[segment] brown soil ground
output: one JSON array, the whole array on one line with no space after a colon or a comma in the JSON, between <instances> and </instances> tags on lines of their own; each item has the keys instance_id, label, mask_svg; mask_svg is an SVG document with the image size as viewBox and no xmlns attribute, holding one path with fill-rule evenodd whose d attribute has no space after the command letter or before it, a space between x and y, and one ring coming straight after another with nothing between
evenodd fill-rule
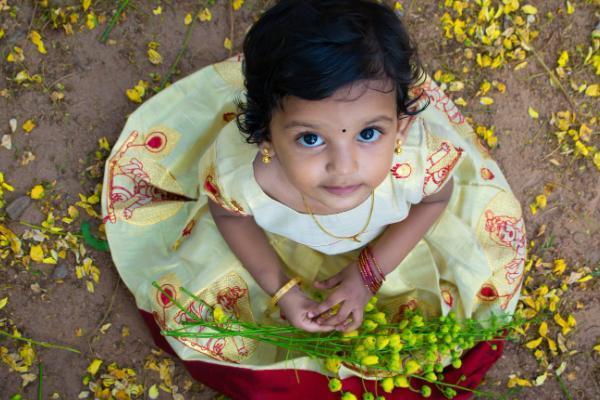
<instances>
[{"instance_id":1,"label":"brown soil ground","mask_svg":"<svg viewBox=\"0 0 600 400\"><path fill-rule=\"evenodd\" d=\"M162 15L153 15L152 10L160 4L160 0L133 2L111 33L109 44L98 40L108 21L92 30L76 28L82 23L75 23L73 36L52 28L45 17L47 10L38 2L8 0L17 14L12 18L9 11L0 11L0 26L6 33L0 41L0 92L0 136L10 133L9 120L15 117L20 125L12 136L12 150L0 147L0 170L16 190L4 194L8 204L39 183L53 186L45 200L61 211L78 200L78 193L92 194L99 177L93 178L86 169L92 166L100 137L114 144L127 117L136 107L124 94L141 79L150 80L149 73L166 75L182 44L186 28L183 22L185 14L198 12L203 1L162 1ZM467 86L460 95L470 102L464 113L478 123L495 126L500 145L492 151L524 208L529 240L535 239L544 261L565 257L573 272L584 265L597 273L600 259L600 175L591 162L572 159L556 150L557 141L549 122L552 113L571 108L560 90L552 87L541 64L530 56L528 66L516 72L513 67L462 74L457 54L463 50L455 43L444 41L439 21L443 1L405 1L406 20L419 45L422 58L429 73L441 68L456 73ZM133 298L120 281L109 254L88 249L101 274L94 293L87 292L84 280L75 278L75 261L71 255L63 262L68 274L62 281L51 278L56 266L32 263L28 269L2 260L0 270L0 298L9 297L9 302L0 312L0 328L7 330L9 318L25 337L81 349L81 354L36 347L37 360L28 372L38 375L37 363L44 364L42 398L75 399L86 387L81 380L94 357L137 370L137 381L147 387L162 383L158 373L144 368L144 361L156 348L137 311ZM568 364L562 376L566 389L551 375L543 385L509 392L506 386L509 373L532 379L542 372L531 352L520 343L510 343L503 357L488 375L484 389L516 399L600 399L600 354L591 349L600 342L600 298L597 275L588 283L572 286L564 296L564 309L577 319L577 327L567 338L567 347L578 352L564 359ZM238 50L245 30L265 4L250 0L231 17L225 1L214 4L212 22L195 21L190 43L177 68L175 80L229 55L222 42L233 31L234 50ZM564 14L564 0L531 0L541 14L540 37L534 42L539 56L553 69L560 51L568 50L573 54L578 43L587 51L591 33L598 22L599 5L589 1L573 1L576 7L574 15ZM29 400L37 397L38 381L21 388L21 375L0 362L0 397L7 398L18 393ZM194 382L177 359L173 359L174 383L186 399L213 399L221 395ZM41 74L45 83L23 87L12 80L21 67L5 60L14 45L24 48L28 72ZM482 107L474 96L483 76L506 83L506 93L496 95L493 107ZM19 219L38 226L46 217L41 201L32 203ZM556 188L548 197L548 206L532 216L528 205L550 183ZM157 40L165 63L155 66L149 63L146 54L148 41ZM40 31L48 53L40 55L26 37L31 28ZM96 14L111 16L117 2L92 1ZM64 87L64 100L52 101L50 96L60 82ZM0 336L0 344L13 353L21 345ZM81 6L76 1L50 1L50 7ZM20 127L29 118L38 126L28 135ZM26 227L12 221L5 224L22 236ZM528 105L540 112L539 122L528 117ZM26 151L37 157L25 166L20 161ZM590 115L598 115L598 103L588 99ZM585 68L580 80L599 81ZM76 231L86 216L82 215L68 230ZM584 98L567 88L576 105ZM551 21L543 17L550 10L557 16ZM103 334L99 328L108 322L112 324ZM597 124L592 138L598 146ZM173 397L161 390L160 399ZM551 157L559 161L560 167L549 162ZM157 359L172 359L162 353ZM122 335L124 326L131 334ZM8 2L0 0L0 9Z\"/></svg>"}]
</instances>

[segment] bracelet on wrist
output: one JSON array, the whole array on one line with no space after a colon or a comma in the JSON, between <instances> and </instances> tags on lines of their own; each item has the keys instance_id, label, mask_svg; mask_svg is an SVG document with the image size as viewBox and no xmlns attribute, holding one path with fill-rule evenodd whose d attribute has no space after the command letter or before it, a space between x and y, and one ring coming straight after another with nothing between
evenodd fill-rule
<instances>
[{"instance_id":1,"label":"bracelet on wrist","mask_svg":"<svg viewBox=\"0 0 600 400\"><path fill-rule=\"evenodd\" d=\"M369 247L367 246L359 253L358 265L362 280L365 285L374 296L381 287L385 279L385 275L376 261Z\"/></svg>"},{"instance_id":2,"label":"bracelet on wrist","mask_svg":"<svg viewBox=\"0 0 600 400\"><path fill-rule=\"evenodd\" d=\"M290 280L277 291L271 298L270 303L270 308L274 308L282 297L291 289L295 286L300 284L301 282L301 278L299 277L295 277Z\"/></svg>"}]
</instances>

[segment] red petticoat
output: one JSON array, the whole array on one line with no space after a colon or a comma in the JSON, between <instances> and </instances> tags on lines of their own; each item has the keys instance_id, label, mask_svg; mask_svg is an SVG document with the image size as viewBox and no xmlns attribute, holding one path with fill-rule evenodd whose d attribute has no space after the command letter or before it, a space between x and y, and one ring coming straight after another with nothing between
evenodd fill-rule
<instances>
[{"instance_id":1,"label":"red petticoat","mask_svg":"<svg viewBox=\"0 0 600 400\"><path fill-rule=\"evenodd\" d=\"M183 361L185 366L196 380L236 400L304 400L308 399L325 400L336 400L340 398L340 393L331 393L328 388L328 377L315 372L303 370L254 370L220 365L199 361ZM474 389L479 385L487 371L501 356L504 346L504 341L481 342L463 356L461 369L455 369L450 366L444 372L446 382ZM353 377L342 380L342 390L352 392L361 400L365 385L367 390L375 393L375 382ZM151 313L140 310L142 316L149 327L156 345L171 354L175 354L163 336ZM385 393L378 386L377 393L388 399L417 400L422 398L419 394L406 389L396 388L391 394ZM466 391L458 391L458 395L453 399L458 400L468 399L473 395ZM434 387L430 399L439 400L447 398ZM421 388L421 381L414 379L410 382L413 388ZM462 374L467 378L459 383ZM496 350L492 350L492 344L496 344Z\"/></svg>"}]
</instances>

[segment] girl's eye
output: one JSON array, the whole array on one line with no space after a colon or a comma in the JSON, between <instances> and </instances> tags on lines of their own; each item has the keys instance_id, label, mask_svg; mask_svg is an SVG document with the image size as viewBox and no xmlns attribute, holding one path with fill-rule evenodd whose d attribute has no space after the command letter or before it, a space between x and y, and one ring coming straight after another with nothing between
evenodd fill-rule
<instances>
[{"instance_id":1,"label":"girl's eye","mask_svg":"<svg viewBox=\"0 0 600 400\"><path fill-rule=\"evenodd\" d=\"M366 128L360 132L358 136L358 140L362 142L368 142L366 143L374 142L378 140L382 134L378 129L374 128Z\"/></svg>"},{"instance_id":2,"label":"girl's eye","mask_svg":"<svg viewBox=\"0 0 600 400\"><path fill-rule=\"evenodd\" d=\"M313 133L306 133L308 134L304 134L297 140L300 145L307 147L315 147L319 146L324 143L323 139L318 135Z\"/></svg>"}]
</instances>

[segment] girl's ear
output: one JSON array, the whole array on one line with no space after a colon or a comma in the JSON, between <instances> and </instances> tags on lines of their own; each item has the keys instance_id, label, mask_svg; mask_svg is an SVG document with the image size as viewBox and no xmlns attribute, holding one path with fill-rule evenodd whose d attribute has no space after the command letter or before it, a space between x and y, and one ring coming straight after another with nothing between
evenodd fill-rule
<instances>
[{"instance_id":1,"label":"girl's ear","mask_svg":"<svg viewBox=\"0 0 600 400\"><path fill-rule=\"evenodd\" d=\"M265 140L259 144L259 150L262 155L267 155L271 157L275 156L275 151L270 141Z\"/></svg>"},{"instance_id":2,"label":"girl's ear","mask_svg":"<svg viewBox=\"0 0 600 400\"><path fill-rule=\"evenodd\" d=\"M408 132L413 123L416 118L416 116L412 115L402 115L402 116L398 118L398 122L397 139L401 139L404 143L405 142L408 134Z\"/></svg>"}]
</instances>

